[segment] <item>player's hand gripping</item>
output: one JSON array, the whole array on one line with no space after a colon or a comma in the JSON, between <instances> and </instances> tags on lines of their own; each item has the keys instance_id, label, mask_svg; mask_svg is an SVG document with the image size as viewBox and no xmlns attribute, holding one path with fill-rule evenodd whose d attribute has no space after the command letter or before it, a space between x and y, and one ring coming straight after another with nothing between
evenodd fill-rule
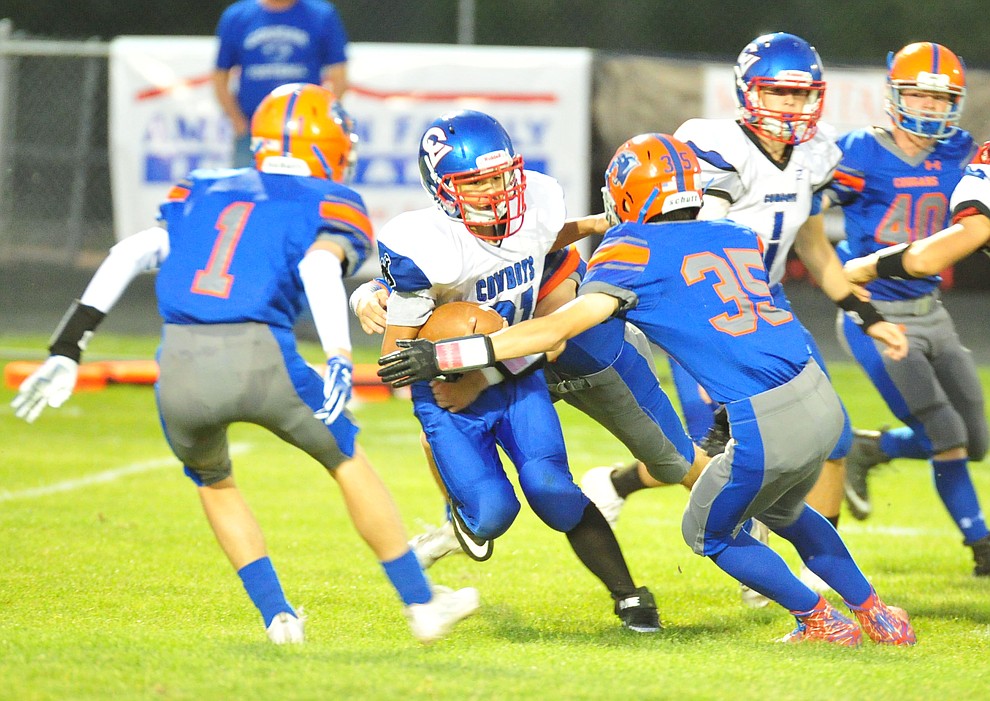
<instances>
[{"instance_id":1,"label":"player's hand gripping","mask_svg":"<svg viewBox=\"0 0 990 701\"><path fill-rule=\"evenodd\" d=\"M401 339L395 342L401 349L380 358L378 362L381 367L377 374L385 382L390 384L394 387L399 388L410 385L418 381L427 381L442 374L437 361L434 343L425 339Z\"/></svg>"},{"instance_id":2,"label":"player's hand gripping","mask_svg":"<svg viewBox=\"0 0 990 701\"><path fill-rule=\"evenodd\" d=\"M909 344L902 325L897 324L887 321L880 321L869 326L866 332L869 336L885 344L884 354L893 360L900 360L907 356Z\"/></svg>"},{"instance_id":3,"label":"player's hand gripping","mask_svg":"<svg viewBox=\"0 0 990 701\"><path fill-rule=\"evenodd\" d=\"M364 332L369 335L385 333L387 320L387 304L390 293L373 279L357 289L352 300L353 310Z\"/></svg>"},{"instance_id":4,"label":"player's hand gripping","mask_svg":"<svg viewBox=\"0 0 990 701\"><path fill-rule=\"evenodd\" d=\"M878 257L874 254L853 259L846 262L843 267L843 272L846 278L854 287L863 285L872 281L877 278L877 263Z\"/></svg>"},{"instance_id":5,"label":"player's hand gripping","mask_svg":"<svg viewBox=\"0 0 990 701\"><path fill-rule=\"evenodd\" d=\"M59 355L52 355L33 373L21 383L17 396L10 402L16 417L31 423L40 415L46 405L55 408L60 407L71 395L75 387L78 373L78 363L70 358Z\"/></svg>"},{"instance_id":6,"label":"player's hand gripping","mask_svg":"<svg viewBox=\"0 0 990 701\"><path fill-rule=\"evenodd\" d=\"M342 356L334 356L328 360L324 382L324 392L325 400L322 408L314 413L315 418L319 419L329 426L335 422L352 396L352 364L350 360Z\"/></svg>"}]
</instances>

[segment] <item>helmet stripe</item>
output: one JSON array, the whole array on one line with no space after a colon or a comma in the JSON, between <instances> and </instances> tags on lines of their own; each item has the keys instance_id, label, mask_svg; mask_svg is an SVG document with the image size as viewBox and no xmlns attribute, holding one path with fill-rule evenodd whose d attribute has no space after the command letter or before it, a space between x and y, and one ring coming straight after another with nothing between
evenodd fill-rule
<instances>
[{"instance_id":1,"label":"helmet stripe","mask_svg":"<svg viewBox=\"0 0 990 701\"><path fill-rule=\"evenodd\" d=\"M675 180L678 192L683 192L687 190L685 178L684 170L679 157L678 151L668 139L661 135L658 135L658 139L667 149L671 157L675 171Z\"/></svg>"},{"instance_id":2,"label":"helmet stripe","mask_svg":"<svg viewBox=\"0 0 990 701\"><path fill-rule=\"evenodd\" d=\"M285 115L283 119L282 134L282 154L290 153L290 143L289 124L292 119L294 108L300 94L298 90L295 90L288 99Z\"/></svg>"},{"instance_id":3,"label":"helmet stripe","mask_svg":"<svg viewBox=\"0 0 990 701\"><path fill-rule=\"evenodd\" d=\"M937 44L931 43L929 45L932 50L933 63L932 72L933 74L938 75L940 72L941 46Z\"/></svg>"},{"instance_id":4,"label":"helmet stripe","mask_svg":"<svg viewBox=\"0 0 990 701\"><path fill-rule=\"evenodd\" d=\"M660 193L660 188L655 186L642 205L639 216L637 219L637 223L643 223L647 214L656 198Z\"/></svg>"}]
</instances>

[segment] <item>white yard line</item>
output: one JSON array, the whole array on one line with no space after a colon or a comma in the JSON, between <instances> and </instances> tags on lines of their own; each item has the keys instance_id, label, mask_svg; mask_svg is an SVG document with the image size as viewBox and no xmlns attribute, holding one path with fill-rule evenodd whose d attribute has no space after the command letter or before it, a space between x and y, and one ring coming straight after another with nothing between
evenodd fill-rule
<instances>
[{"instance_id":1,"label":"white yard line","mask_svg":"<svg viewBox=\"0 0 990 701\"><path fill-rule=\"evenodd\" d=\"M134 463L78 478L27 489L12 491L0 490L0 503L21 500L34 499L64 492L72 491L94 485L112 482L122 477L168 467L180 467L175 456ZM250 444L244 443L235 443L230 445L230 452L232 456L244 454L250 450Z\"/></svg>"}]
</instances>

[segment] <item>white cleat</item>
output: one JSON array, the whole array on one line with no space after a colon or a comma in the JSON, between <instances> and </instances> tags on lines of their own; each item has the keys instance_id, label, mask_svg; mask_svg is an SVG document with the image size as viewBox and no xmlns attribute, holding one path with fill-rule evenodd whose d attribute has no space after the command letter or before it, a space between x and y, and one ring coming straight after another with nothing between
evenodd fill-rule
<instances>
[{"instance_id":1,"label":"white cleat","mask_svg":"<svg viewBox=\"0 0 990 701\"><path fill-rule=\"evenodd\" d=\"M439 560L449 555L463 552L459 542L454 533L453 524L449 520L435 528L431 528L425 532L416 536L410 540L409 544L421 566L425 570L429 568Z\"/></svg>"},{"instance_id":2,"label":"white cleat","mask_svg":"<svg viewBox=\"0 0 990 701\"><path fill-rule=\"evenodd\" d=\"M759 609L768 606L771 600L767 597L743 584L740 584L740 592L742 603L749 608ZM758 520L754 518L749 533L756 539L765 544L769 543L770 532L768 527Z\"/></svg>"},{"instance_id":3,"label":"white cleat","mask_svg":"<svg viewBox=\"0 0 990 701\"><path fill-rule=\"evenodd\" d=\"M306 618L300 607L297 617L285 611L277 614L266 630L269 639L276 645L289 644L300 644L304 642L304 626Z\"/></svg>"},{"instance_id":4,"label":"white cleat","mask_svg":"<svg viewBox=\"0 0 990 701\"><path fill-rule=\"evenodd\" d=\"M480 596L478 590L470 587L454 590L444 586L435 585L432 587L433 597L428 603L408 605L405 609L405 614L414 637L424 644L429 644L444 637L460 621L476 612L480 605Z\"/></svg>"},{"instance_id":5,"label":"white cleat","mask_svg":"<svg viewBox=\"0 0 990 701\"><path fill-rule=\"evenodd\" d=\"M610 477L617 468L609 466L601 466L590 469L582 478L580 486L585 495L594 503L610 525L615 525L626 500L618 495Z\"/></svg>"},{"instance_id":6,"label":"white cleat","mask_svg":"<svg viewBox=\"0 0 990 701\"><path fill-rule=\"evenodd\" d=\"M800 570L799 577L800 581L808 587L817 593L823 594L831 590L831 586L815 573L802 563Z\"/></svg>"}]
</instances>

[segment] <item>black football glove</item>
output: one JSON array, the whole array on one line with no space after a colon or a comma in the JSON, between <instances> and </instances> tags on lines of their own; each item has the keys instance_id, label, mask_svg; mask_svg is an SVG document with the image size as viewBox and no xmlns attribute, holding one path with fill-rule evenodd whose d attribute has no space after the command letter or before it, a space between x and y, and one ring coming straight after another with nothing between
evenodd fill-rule
<instances>
[{"instance_id":1,"label":"black football glove","mask_svg":"<svg viewBox=\"0 0 990 701\"><path fill-rule=\"evenodd\" d=\"M713 417L713 423L699 445L700 448L705 451L709 457L714 457L724 451L727 443L731 436L726 408L724 404L720 404L714 412Z\"/></svg>"},{"instance_id":2,"label":"black football glove","mask_svg":"<svg viewBox=\"0 0 990 701\"><path fill-rule=\"evenodd\" d=\"M378 362L381 367L377 374L382 380L396 388L404 387L419 381L428 381L442 374L437 362L434 343L425 339L403 339L397 341L397 345L402 349L381 357Z\"/></svg>"}]
</instances>

